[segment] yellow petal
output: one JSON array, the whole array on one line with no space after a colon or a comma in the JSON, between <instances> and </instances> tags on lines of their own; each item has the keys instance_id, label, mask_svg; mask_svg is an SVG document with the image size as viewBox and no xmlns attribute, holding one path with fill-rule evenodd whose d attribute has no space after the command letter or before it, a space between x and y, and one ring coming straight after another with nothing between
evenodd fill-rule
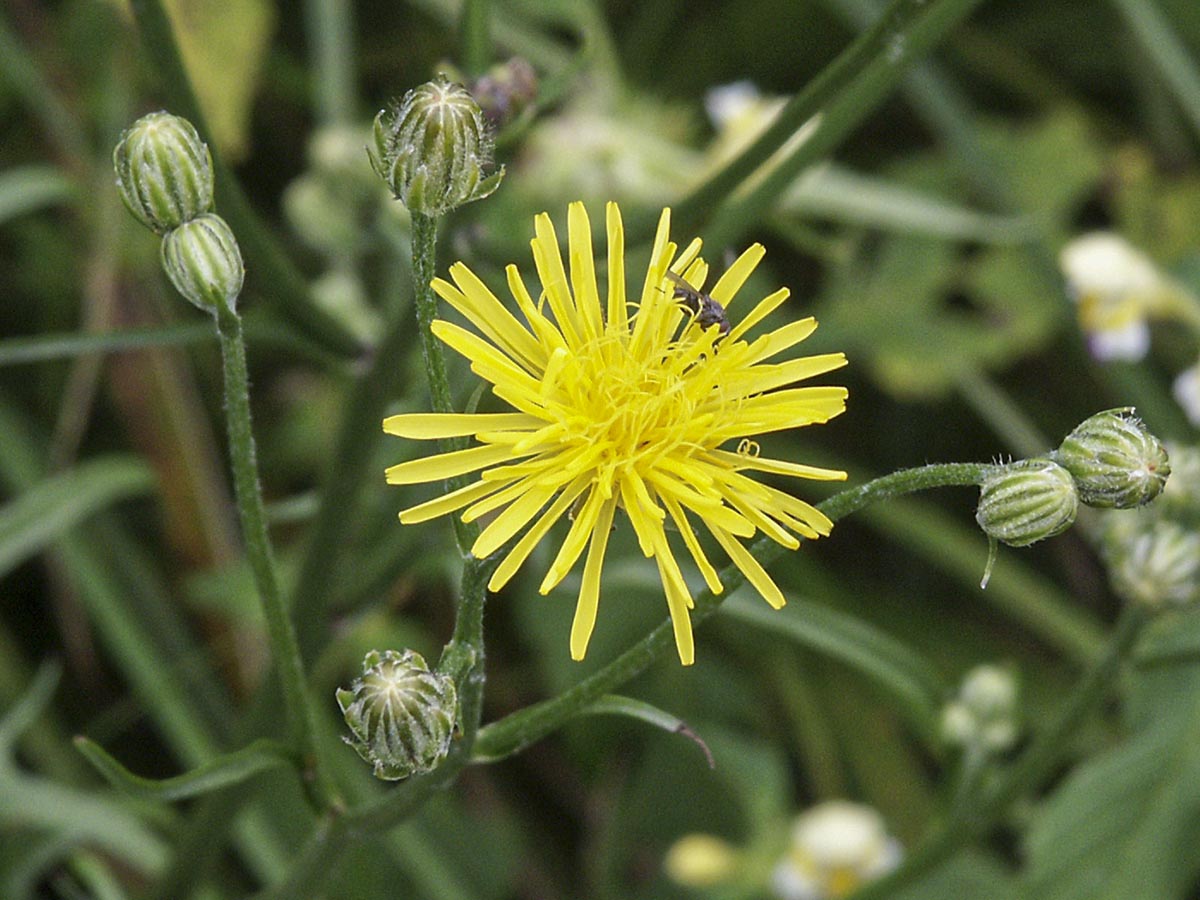
<instances>
[{"instance_id":1,"label":"yellow petal","mask_svg":"<svg viewBox=\"0 0 1200 900\"><path fill-rule=\"evenodd\" d=\"M709 590L714 594L720 594L723 588L716 571L702 549L688 520L685 512L679 504L668 496L664 495L661 498L682 536L686 545L702 575Z\"/></svg>"},{"instance_id":2,"label":"yellow petal","mask_svg":"<svg viewBox=\"0 0 1200 900\"><path fill-rule=\"evenodd\" d=\"M413 484L451 478L514 458L508 446L485 445L404 462L384 470L388 484Z\"/></svg>"},{"instance_id":3,"label":"yellow petal","mask_svg":"<svg viewBox=\"0 0 1200 900\"><path fill-rule=\"evenodd\" d=\"M752 328L777 308L791 295L787 288L780 288L757 304L754 308L733 327L725 339L727 344L738 340Z\"/></svg>"},{"instance_id":4,"label":"yellow petal","mask_svg":"<svg viewBox=\"0 0 1200 900\"><path fill-rule=\"evenodd\" d=\"M710 526L710 531L725 550L736 567L743 572L749 582L773 608L778 609L785 605L786 601L781 591L751 553L734 537L723 529Z\"/></svg>"},{"instance_id":5,"label":"yellow petal","mask_svg":"<svg viewBox=\"0 0 1200 900\"><path fill-rule=\"evenodd\" d=\"M628 324L626 300L624 254L624 236L623 225L619 208L615 202L609 201L606 207L606 217L608 252L608 280L607 319L609 328L623 332L627 330Z\"/></svg>"},{"instance_id":6,"label":"yellow petal","mask_svg":"<svg viewBox=\"0 0 1200 900\"><path fill-rule=\"evenodd\" d=\"M385 418L382 423L384 432L408 439L441 439L453 437L475 435L485 431L538 429L546 425L545 421L524 413L502 413L490 414L478 413L458 414L416 413L395 415Z\"/></svg>"},{"instance_id":7,"label":"yellow petal","mask_svg":"<svg viewBox=\"0 0 1200 900\"><path fill-rule=\"evenodd\" d=\"M423 522L466 506L480 498L499 490L504 486L504 482L490 482L478 481L429 501L399 512L399 518L402 524L413 524Z\"/></svg>"},{"instance_id":8,"label":"yellow petal","mask_svg":"<svg viewBox=\"0 0 1200 900\"><path fill-rule=\"evenodd\" d=\"M765 255L765 249L760 243L755 243L742 252L739 257L722 275L709 293L714 300L726 307L730 305L736 294Z\"/></svg>"},{"instance_id":9,"label":"yellow petal","mask_svg":"<svg viewBox=\"0 0 1200 900\"><path fill-rule=\"evenodd\" d=\"M847 476L846 472L779 460L729 452L720 449L708 451L709 456L737 470L747 469L816 480L833 481L845 480Z\"/></svg>"},{"instance_id":10,"label":"yellow petal","mask_svg":"<svg viewBox=\"0 0 1200 900\"><path fill-rule=\"evenodd\" d=\"M589 484L588 479L580 478L565 489L543 513L539 519L526 531L501 562L489 580L488 589L493 592L499 591L509 581L539 542Z\"/></svg>"},{"instance_id":11,"label":"yellow petal","mask_svg":"<svg viewBox=\"0 0 1200 900\"><path fill-rule=\"evenodd\" d=\"M570 262L570 277L583 338L589 342L598 337L602 329L601 308L595 272L590 222L583 202L572 202L568 209L568 247Z\"/></svg>"},{"instance_id":12,"label":"yellow petal","mask_svg":"<svg viewBox=\"0 0 1200 900\"><path fill-rule=\"evenodd\" d=\"M544 360L545 350L468 267L460 262L451 266L450 273L460 289L454 290L441 281L442 289L436 280L434 286L438 293L467 318L487 337L530 371L536 371Z\"/></svg>"},{"instance_id":13,"label":"yellow petal","mask_svg":"<svg viewBox=\"0 0 1200 900\"><path fill-rule=\"evenodd\" d=\"M535 218L535 237L531 244L535 263L546 299L568 346L575 349L581 345L580 329L574 301L570 295L569 284L563 264L555 230L548 215L543 213Z\"/></svg>"},{"instance_id":14,"label":"yellow petal","mask_svg":"<svg viewBox=\"0 0 1200 900\"><path fill-rule=\"evenodd\" d=\"M598 608L601 570L616 506L616 498L611 498L603 503L591 534L591 539L582 577L581 589L573 619L570 637L570 651L573 659L580 660L584 658L595 624Z\"/></svg>"},{"instance_id":15,"label":"yellow petal","mask_svg":"<svg viewBox=\"0 0 1200 900\"><path fill-rule=\"evenodd\" d=\"M479 535L471 547L471 554L481 559L491 555L534 518L553 494L553 490L530 489L516 499L495 518Z\"/></svg>"},{"instance_id":16,"label":"yellow petal","mask_svg":"<svg viewBox=\"0 0 1200 900\"><path fill-rule=\"evenodd\" d=\"M539 588L539 593L546 594L564 578L581 554L588 537L597 523L604 500L601 492L593 486L581 510L577 512L566 537Z\"/></svg>"}]
</instances>

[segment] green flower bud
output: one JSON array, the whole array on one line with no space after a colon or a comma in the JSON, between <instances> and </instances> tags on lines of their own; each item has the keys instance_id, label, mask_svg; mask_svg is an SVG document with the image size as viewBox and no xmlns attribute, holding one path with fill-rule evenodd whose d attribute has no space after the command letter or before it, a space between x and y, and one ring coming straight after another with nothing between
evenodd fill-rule
<instances>
[{"instance_id":1,"label":"green flower bud","mask_svg":"<svg viewBox=\"0 0 1200 900\"><path fill-rule=\"evenodd\" d=\"M155 112L142 117L123 133L113 153L116 183L125 205L144 224L160 235L212 210L214 185L211 155L190 121L165 112Z\"/></svg>"},{"instance_id":2,"label":"green flower bud","mask_svg":"<svg viewBox=\"0 0 1200 900\"><path fill-rule=\"evenodd\" d=\"M353 736L342 738L367 762L373 765L375 777L386 780L397 780L434 769L448 752L457 714L457 697L453 682L448 676L431 672L422 656L408 649L402 653L370 651L363 661L363 675L354 681L350 690L339 689L335 696Z\"/></svg>"},{"instance_id":3,"label":"green flower bud","mask_svg":"<svg viewBox=\"0 0 1200 900\"><path fill-rule=\"evenodd\" d=\"M202 310L214 314L220 306L227 305L232 311L244 281L244 266L236 239L227 223L216 214L208 213L194 218L164 235L161 247L162 265L173 285L187 299Z\"/></svg>"},{"instance_id":4,"label":"green flower bud","mask_svg":"<svg viewBox=\"0 0 1200 900\"><path fill-rule=\"evenodd\" d=\"M1002 467L984 480L976 516L977 522L987 535L1011 546L1022 547L1062 533L1074 522L1078 504L1078 496L1073 478L1066 469L1046 457L1015 461Z\"/></svg>"},{"instance_id":5,"label":"green flower bud","mask_svg":"<svg viewBox=\"0 0 1200 900\"><path fill-rule=\"evenodd\" d=\"M487 177L482 173L491 163L493 140L478 104L464 86L439 78L407 92L398 107L380 112L375 120L373 146L367 149L374 169L411 212L432 216L439 216L469 202L488 196L497 188L503 175L503 169Z\"/></svg>"},{"instance_id":6,"label":"green flower bud","mask_svg":"<svg viewBox=\"0 0 1200 900\"><path fill-rule=\"evenodd\" d=\"M1065 438L1054 457L1075 479L1080 499L1083 503L1097 507L1126 509L1142 505L1156 498L1164 487L1171 469L1166 449L1133 413L1133 407L1108 410L1089 417Z\"/></svg>"},{"instance_id":7,"label":"green flower bud","mask_svg":"<svg viewBox=\"0 0 1200 900\"><path fill-rule=\"evenodd\" d=\"M1169 605L1184 605L1200 600L1200 535L1171 521L1158 520L1147 530L1133 536L1121 547L1107 546L1107 553L1111 562L1111 578L1118 592L1128 600L1157 608Z\"/></svg>"}]
</instances>

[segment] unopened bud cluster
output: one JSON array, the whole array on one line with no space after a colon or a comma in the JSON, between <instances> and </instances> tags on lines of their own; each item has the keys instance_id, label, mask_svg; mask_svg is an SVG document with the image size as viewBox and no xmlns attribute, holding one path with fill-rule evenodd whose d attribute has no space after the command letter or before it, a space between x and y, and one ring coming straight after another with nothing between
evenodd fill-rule
<instances>
[{"instance_id":1,"label":"unopened bud cluster","mask_svg":"<svg viewBox=\"0 0 1200 900\"><path fill-rule=\"evenodd\" d=\"M1146 508L1111 513L1103 522L1101 549L1114 589L1127 601L1157 609L1164 609L1191 604L1200 600L1200 446L1170 445L1172 473L1157 502Z\"/></svg>"},{"instance_id":2,"label":"unopened bud cluster","mask_svg":"<svg viewBox=\"0 0 1200 900\"><path fill-rule=\"evenodd\" d=\"M370 651L363 661L363 674L353 682L350 689L338 689L336 699L353 736L343 738L373 769L376 777L386 780L397 780L433 770L448 752L457 716L457 696L453 681L448 676L430 671L423 657L412 650L399 651Z\"/></svg>"},{"instance_id":3,"label":"unopened bud cluster","mask_svg":"<svg viewBox=\"0 0 1200 900\"><path fill-rule=\"evenodd\" d=\"M981 528L992 538L1019 548L1061 533L1073 524L1079 503L1100 508L1130 509L1147 504L1161 493L1171 471L1168 456L1161 443L1133 413L1132 408L1118 408L1093 415L1071 432L1056 451L1044 457L1020 460L996 468L981 484L981 496L976 517Z\"/></svg>"},{"instance_id":4,"label":"unopened bud cluster","mask_svg":"<svg viewBox=\"0 0 1200 900\"><path fill-rule=\"evenodd\" d=\"M944 707L942 717L942 734L948 742L969 749L977 749L989 753L1003 752L1013 745L1017 736L1017 689L1015 677L1004 668L991 665L980 665L968 672L956 697Z\"/></svg>"},{"instance_id":5,"label":"unopened bud cluster","mask_svg":"<svg viewBox=\"0 0 1200 900\"><path fill-rule=\"evenodd\" d=\"M244 265L235 237L226 222L213 212L214 181L211 155L190 121L164 112L154 112L139 119L123 133L113 153L117 187L126 206L137 219L162 237L162 265L173 285L187 299L201 309L214 314L222 305L232 309L244 281Z\"/></svg>"},{"instance_id":6,"label":"unopened bud cluster","mask_svg":"<svg viewBox=\"0 0 1200 900\"><path fill-rule=\"evenodd\" d=\"M375 120L373 144L368 150L373 168L411 212L433 217L442 215L462 205L489 196L499 185L504 169L489 175L484 174L492 162L493 138L479 105L464 86L439 78L408 92L396 108L379 112Z\"/></svg>"}]
</instances>

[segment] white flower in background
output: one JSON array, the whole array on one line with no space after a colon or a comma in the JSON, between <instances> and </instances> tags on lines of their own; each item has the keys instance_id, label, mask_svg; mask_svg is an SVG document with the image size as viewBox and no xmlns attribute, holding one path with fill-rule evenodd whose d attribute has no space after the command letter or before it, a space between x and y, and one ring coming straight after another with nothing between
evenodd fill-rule
<instances>
[{"instance_id":1,"label":"white flower in background","mask_svg":"<svg viewBox=\"0 0 1200 900\"><path fill-rule=\"evenodd\" d=\"M1147 319L1174 290L1170 282L1147 256L1118 235L1110 232L1093 232L1077 238L1066 245L1060 253L1059 262L1067 282L1068 291L1077 304L1080 324L1087 336L1092 354L1099 360L1139 360L1148 350L1150 337Z\"/></svg>"},{"instance_id":2,"label":"white flower in background","mask_svg":"<svg viewBox=\"0 0 1200 900\"><path fill-rule=\"evenodd\" d=\"M958 694L943 710L942 729L947 741L965 747L972 747L993 753L1006 751L1015 741L1017 736L1017 687L1015 678L1007 669L993 665L980 665L969 671L963 681Z\"/></svg>"},{"instance_id":3,"label":"white flower in background","mask_svg":"<svg viewBox=\"0 0 1200 900\"><path fill-rule=\"evenodd\" d=\"M798 816L793 825L790 848L772 872L772 888L779 900L831 900L847 896L865 883L880 877L896 868L903 854L898 841L887 833L882 817L871 807L844 801L829 801Z\"/></svg>"},{"instance_id":4,"label":"white flower in background","mask_svg":"<svg viewBox=\"0 0 1200 900\"><path fill-rule=\"evenodd\" d=\"M1200 427L1200 363L1181 372L1174 380L1172 391L1175 399L1193 426Z\"/></svg>"}]
</instances>

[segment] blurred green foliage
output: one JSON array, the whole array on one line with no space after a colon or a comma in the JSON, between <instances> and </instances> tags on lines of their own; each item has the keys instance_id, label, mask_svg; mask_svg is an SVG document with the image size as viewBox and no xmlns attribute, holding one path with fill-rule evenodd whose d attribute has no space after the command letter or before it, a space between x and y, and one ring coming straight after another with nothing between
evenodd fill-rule
<instances>
[{"instance_id":1,"label":"blurred green foliage","mask_svg":"<svg viewBox=\"0 0 1200 900\"><path fill-rule=\"evenodd\" d=\"M172 777L281 729L253 584L241 555L225 459L217 343L161 278L153 239L124 213L112 182L110 151L122 127L178 98L136 25L145 6L72 1L8 4L0 14L0 602L0 897L243 897L279 880L317 825L293 772L254 760L224 773L239 784L188 804L159 804L117 793L71 747L82 733L139 776ZM351 750L339 744L335 687L349 683L366 649L411 647L433 660L450 632L460 563L447 521L400 527L395 512L422 499L419 489L386 488L381 471L417 448L381 437L381 414L428 408L414 331L403 327L379 358L387 323L410 320L409 217L373 179L363 147L374 112L442 67L524 56L539 74L539 98L500 130L498 158L509 169L501 191L444 222L438 271L461 257L500 294L505 263L528 270L533 215L579 198L620 200L630 221L651 221L718 172L729 137L704 112L712 88L747 80L765 101L803 91L883 8L870 0L770 0L754 3L496 0L483 5L489 27L469 54L453 0L180 3L171 8L200 107L266 238L245 246L254 421L273 533L340 779L352 799L383 795ZM849 469L852 485L905 466L1042 453L1095 410L1136 405L1156 434L1194 444L1196 431L1170 395L1170 379L1198 356L1194 333L1156 325L1151 356L1135 364L1090 359L1055 261L1063 243L1085 230L1116 230L1194 292L1200 291L1200 8L1192 0L983 2L927 56L915 59L893 41L895 82L764 214L738 219L735 192L698 216L728 241L705 249L713 269L754 239L769 250L747 293L792 289L776 321L814 313L822 323L805 352L848 352L849 411L827 427L763 440L775 455ZM345 898L762 898L796 812L836 796L874 805L910 852L951 810L961 761L921 728L886 673L891 665L938 702L975 663L1000 661L1020 673L1025 733L1039 733L1101 648L1119 607L1087 525L1025 551L1003 550L986 593L977 588L987 554L969 492L957 489L871 508L771 567L793 604L773 627L730 610L700 630L694 669L663 660L621 691L684 720L714 754L714 770L690 741L626 717L579 718L517 757L468 770L456 786L398 828L370 836L337 858L322 896ZM968 847L892 896L908 898L1184 898L1198 896L1200 618L1182 611L1155 621L1119 687L1061 745L1055 780L1022 797ZM587 661L571 663L566 646L578 576L541 598L535 585L552 557L548 544L487 608L486 722L558 693L605 664L664 618L662 591L626 526L612 534L601 614ZM746 877L705 891L672 883L661 860L680 836L713 833L741 849ZM460 409L478 401L478 381L457 358L450 373ZM649 254L631 238L631 274Z\"/></svg>"}]
</instances>

